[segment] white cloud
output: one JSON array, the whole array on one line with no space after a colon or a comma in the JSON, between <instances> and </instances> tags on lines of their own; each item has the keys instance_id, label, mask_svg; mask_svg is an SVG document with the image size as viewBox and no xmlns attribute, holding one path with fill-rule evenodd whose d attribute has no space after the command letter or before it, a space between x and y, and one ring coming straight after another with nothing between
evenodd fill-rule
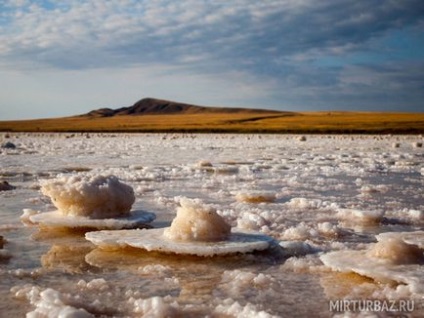
<instances>
[{"instance_id":1,"label":"white cloud","mask_svg":"<svg viewBox=\"0 0 424 318\"><path fill-rule=\"evenodd\" d=\"M299 0L235 0L230 2L187 0L176 1L166 0L145 1L127 0L72 0L56 2L8 0L4 1L4 9L0 11L0 82L8 81L6 72L23 72L22 82L28 84L28 89L34 88L32 81L40 75L54 72L56 78L62 78L63 86L75 87L76 93L92 96L102 87L95 83L94 76L108 69L109 76L117 78L134 70L144 70L143 77L136 77L148 91L159 97L203 104L215 104L214 100L224 105L251 105L265 98L270 105L290 106L305 103L313 106L319 98L325 104L326 95L333 101L347 97L342 93L360 88L354 81L353 69L362 67L359 62L350 58L358 52L365 54L378 50L390 50L383 45L375 46L376 39L389 38L391 31L423 23L424 2L420 0L390 1L383 2L376 0L358 2L354 0L331 1ZM395 85L406 76L389 76L390 72L387 68L376 68L373 74ZM377 92L376 81L370 80L362 84L362 89ZM53 102L34 91L32 96L47 103ZM142 90L132 95L131 102L146 95ZM72 81L84 82L90 89L86 92ZM169 74L160 74L152 69L164 68ZM423 76L415 75L415 81L424 82ZM112 88L117 100L124 97ZM25 87L16 82L16 92ZM82 75L76 78L70 75L72 71ZM391 61L372 61L376 65ZM87 104L92 105L93 99L87 97ZM120 79L118 81L132 87L130 83ZM317 66L317 60L328 62ZM183 83L190 83L195 91ZM50 80L44 79L45 86ZM332 90L340 90L338 95Z\"/></svg>"}]
</instances>

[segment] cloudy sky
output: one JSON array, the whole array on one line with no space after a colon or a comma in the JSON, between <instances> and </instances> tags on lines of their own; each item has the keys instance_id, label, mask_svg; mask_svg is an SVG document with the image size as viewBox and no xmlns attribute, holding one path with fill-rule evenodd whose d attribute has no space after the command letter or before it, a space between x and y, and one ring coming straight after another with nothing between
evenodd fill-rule
<instances>
[{"instance_id":1,"label":"cloudy sky","mask_svg":"<svg viewBox=\"0 0 424 318\"><path fill-rule=\"evenodd\" d=\"M18 0L0 0L0 120L64 116L84 113L96 108L129 106L143 97L153 97L210 106L238 106L300 111L311 110L424 111L424 0L233 0L229 1L209 0L88 0L40 1Z\"/></svg>"}]
</instances>

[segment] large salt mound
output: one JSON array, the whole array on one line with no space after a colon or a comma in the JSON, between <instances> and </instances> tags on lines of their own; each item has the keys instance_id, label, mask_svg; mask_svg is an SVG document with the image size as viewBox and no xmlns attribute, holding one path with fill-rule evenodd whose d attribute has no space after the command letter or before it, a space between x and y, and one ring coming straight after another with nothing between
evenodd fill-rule
<instances>
[{"instance_id":1,"label":"large salt mound","mask_svg":"<svg viewBox=\"0 0 424 318\"><path fill-rule=\"evenodd\" d=\"M219 241L225 240L229 235L232 227L220 216L216 212L213 208L205 205L199 200L190 200L186 198L182 198L180 201L181 206L177 210L177 215L170 227L164 230L164 236L169 239L175 241L184 241L193 242L198 241L202 242Z\"/></svg>"},{"instance_id":2,"label":"large salt mound","mask_svg":"<svg viewBox=\"0 0 424 318\"><path fill-rule=\"evenodd\" d=\"M89 217L95 219L128 216L132 205L135 201L135 196L132 187L122 183L114 176L92 176L79 174L72 176L61 176L52 180L46 180L41 182L41 190L43 194L49 196L54 204L64 215Z\"/></svg>"},{"instance_id":3,"label":"large salt mound","mask_svg":"<svg viewBox=\"0 0 424 318\"><path fill-rule=\"evenodd\" d=\"M424 260L423 250L424 242L424 232L420 231L418 232L400 232L384 233L377 236L378 242L366 250L356 251L351 250L332 252L321 256L321 259L325 265L335 270L342 272L354 272L361 275L372 278L381 282L396 282L408 285L412 293L424 294L424 272L423 268Z\"/></svg>"},{"instance_id":4,"label":"large salt mound","mask_svg":"<svg viewBox=\"0 0 424 318\"><path fill-rule=\"evenodd\" d=\"M65 176L60 176L56 179L43 181L41 190L43 194L47 195L51 198L53 203L59 210L50 212L40 213L36 211L25 209L21 219L24 223L31 224L39 224L51 227L85 228L106 229L124 229L142 227L156 218L155 214L142 211L130 211L131 207L135 200L135 196L132 187L122 183L114 176L92 176L79 174L71 177Z\"/></svg>"},{"instance_id":5,"label":"large salt mound","mask_svg":"<svg viewBox=\"0 0 424 318\"><path fill-rule=\"evenodd\" d=\"M122 248L128 246L143 249L149 251L156 251L160 252L204 256L223 255L237 253L245 253L257 250L266 250L274 240L270 237L256 233L240 232L234 231L230 232L231 228L213 209L203 204L198 200L191 200L183 198L177 216L172 223L171 227L163 229L106 231L92 232L86 234L86 239L101 247L108 248Z\"/></svg>"}]
</instances>

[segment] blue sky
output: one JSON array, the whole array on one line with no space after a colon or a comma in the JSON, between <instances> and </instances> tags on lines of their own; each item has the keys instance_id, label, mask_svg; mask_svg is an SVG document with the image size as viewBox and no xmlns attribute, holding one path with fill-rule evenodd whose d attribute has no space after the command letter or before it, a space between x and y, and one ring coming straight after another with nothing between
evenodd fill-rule
<instances>
[{"instance_id":1,"label":"blue sky","mask_svg":"<svg viewBox=\"0 0 424 318\"><path fill-rule=\"evenodd\" d=\"M209 106L250 107L298 111L331 110L424 112L424 0L263 0L234 0L230 1L194 0L124 0L56 1L0 0L0 120L65 116L84 113L97 108L129 106L143 97L153 97Z\"/></svg>"}]
</instances>

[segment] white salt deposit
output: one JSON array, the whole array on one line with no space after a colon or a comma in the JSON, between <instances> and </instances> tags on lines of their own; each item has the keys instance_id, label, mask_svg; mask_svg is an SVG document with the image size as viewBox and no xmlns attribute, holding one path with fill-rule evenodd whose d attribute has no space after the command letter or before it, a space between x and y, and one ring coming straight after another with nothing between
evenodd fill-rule
<instances>
[{"instance_id":1,"label":"white salt deposit","mask_svg":"<svg viewBox=\"0 0 424 318\"><path fill-rule=\"evenodd\" d=\"M231 299L227 299L222 305L218 305L215 309L215 313L222 315L231 317L260 318L274 318L279 317L270 314L263 310L259 310L253 305L249 303L244 306L241 305L237 302Z\"/></svg>"},{"instance_id":2,"label":"white salt deposit","mask_svg":"<svg viewBox=\"0 0 424 318\"><path fill-rule=\"evenodd\" d=\"M215 209L202 203L200 200L192 200L182 197L180 201L181 207L177 208L177 215L172 222L170 227L164 230L164 237L165 237L172 241L198 242L209 242L226 240L230 234L231 230L231 226L225 222L223 218L217 214Z\"/></svg>"},{"instance_id":3,"label":"white salt deposit","mask_svg":"<svg viewBox=\"0 0 424 318\"><path fill-rule=\"evenodd\" d=\"M238 253L246 253L258 250L266 250L274 240L272 238L256 233L250 233L235 231L231 231L231 226L220 216L216 212L212 207L203 204L201 200L192 200L185 198L180 198L181 207L177 208L177 215L172 222L171 226L163 229L141 230L104 231L87 233L86 238L94 244L104 248L131 246L149 251L157 251L167 253L171 253L204 256L224 255Z\"/></svg>"},{"instance_id":4,"label":"white salt deposit","mask_svg":"<svg viewBox=\"0 0 424 318\"><path fill-rule=\"evenodd\" d=\"M81 216L96 219L128 216L135 199L134 191L131 187L120 182L118 178L114 176L102 176L100 175L94 176L78 174L70 176L62 175L52 180L45 180L41 181L41 192L45 195L50 197L53 203L62 214L72 216Z\"/></svg>"},{"instance_id":5,"label":"white salt deposit","mask_svg":"<svg viewBox=\"0 0 424 318\"><path fill-rule=\"evenodd\" d=\"M75 216L63 215L61 211L53 211L49 212L44 212L28 216L28 220L33 224L39 224L51 227L87 228L106 229L119 229L143 227L148 223L152 222L156 217L154 213L139 211L133 211L127 216L111 218L94 219L83 216Z\"/></svg>"},{"instance_id":6,"label":"white salt deposit","mask_svg":"<svg viewBox=\"0 0 424 318\"><path fill-rule=\"evenodd\" d=\"M343 222L350 224L369 225L375 225L381 222L385 213L381 211L365 211L354 209L338 209L336 216L338 218Z\"/></svg>"},{"instance_id":7,"label":"white salt deposit","mask_svg":"<svg viewBox=\"0 0 424 318\"><path fill-rule=\"evenodd\" d=\"M110 175L105 177L100 175L96 176L79 174L70 176L62 175L52 180L45 180L41 182L41 189L42 193L50 197L53 203L60 210L48 212L41 212L30 209L23 209L23 213L20 218L23 223L27 225L38 224L53 227L84 228L109 229L118 229L142 227L151 222L156 218L155 214L143 211L130 211L135 199L134 191L131 187L119 181L117 177Z\"/></svg>"},{"instance_id":8,"label":"white salt deposit","mask_svg":"<svg viewBox=\"0 0 424 318\"><path fill-rule=\"evenodd\" d=\"M399 281L401 285L374 283L372 279L348 272L373 286L369 297L396 299L413 295L414 277L423 271L423 263L402 263L402 257L391 259L388 246L379 244L378 257L370 255L376 234L387 231L404 232L422 230L424 205L424 165L422 148L412 146L414 142L423 142L420 136L306 135L307 142L298 142L296 135L97 134L44 134L11 134L8 139L16 145L16 149L0 149L0 178L15 186L15 191L0 191L0 234L8 238L8 244L4 246L13 258L0 261L0 299L0 311L3 316L21 317L31 310L22 300L12 300L10 288L18 284L33 283L42 291L49 288L60 292L63 304L101 316L142 316L144 305L162 308L170 315L199 316L247 315L251 308L254 315L263 312L280 316L306 316L311 312L321 317L329 317L327 296L319 281L322 276L344 274L333 272L320 261L320 253L342 251L349 253L344 265L348 271L357 259L371 272L373 267L389 281ZM162 227L171 223L181 196L199 198L206 202L234 228L260 232L280 241L284 257L278 257L273 253L261 253L212 258L194 258L177 255L164 255L126 248L113 251L96 248L92 251L78 248L60 251L55 246L94 247L71 230L57 237L49 234L59 228L42 231L43 237L35 236L33 227L24 227L19 220L19 210L30 209L26 216L52 210L50 200L41 195L37 185L41 180L76 174L88 176L116 176L120 181L137 189L137 198L131 210L155 211L157 218L153 226ZM255 204L237 200L236 195L251 192L275 194L275 201ZM280 292L258 288L242 287L249 277L257 277L257 283L272 277L281 288ZM88 282L104 277L109 288L102 291L75 285L82 279ZM398 246L400 251L406 250L402 242L419 247L417 239L404 237ZM360 296L361 283L353 281L350 295ZM227 275L224 282L222 275L227 270L245 272L236 276ZM388 270L395 270L404 280L395 280ZM64 295L80 296L79 302L69 301ZM108 255L108 267L100 256L100 252ZM424 312L417 310L410 316L421 317ZM334 298L343 298L336 287ZM422 299L424 293L415 293L415 299ZM332 284L337 287L344 282L336 280ZM246 267L240 259L252 261ZM148 236L155 232L137 231ZM221 314L215 308L222 308Z\"/></svg>"},{"instance_id":9,"label":"white salt deposit","mask_svg":"<svg viewBox=\"0 0 424 318\"><path fill-rule=\"evenodd\" d=\"M388 232L382 233L376 236L376 238L379 242L383 242L393 240L400 240L406 243L411 245L415 245L424 250L424 232L422 231L416 231L414 232Z\"/></svg>"},{"instance_id":10,"label":"white salt deposit","mask_svg":"<svg viewBox=\"0 0 424 318\"><path fill-rule=\"evenodd\" d=\"M238 253L245 253L267 249L273 241L270 237L249 232L231 232L227 240L216 242L182 241L172 241L164 236L164 229L151 229L149 230L144 229L140 230L99 231L86 233L85 237L90 241L96 245L103 248L122 248L128 246L143 249L147 251L156 251L166 253L184 254L189 255L205 256L224 255Z\"/></svg>"},{"instance_id":11,"label":"white salt deposit","mask_svg":"<svg viewBox=\"0 0 424 318\"><path fill-rule=\"evenodd\" d=\"M412 293L424 294L424 272L421 267L424 262L423 248L424 244L424 232L408 232L384 233L377 236L378 242L371 245L368 249L359 251L351 250L332 252L322 255L321 259L325 265L335 270L343 272L354 272L374 279L378 281L387 283L396 282L407 285Z\"/></svg>"},{"instance_id":12,"label":"white salt deposit","mask_svg":"<svg viewBox=\"0 0 424 318\"><path fill-rule=\"evenodd\" d=\"M62 294L56 290L49 288L42 290L36 286L28 287L15 291L15 296L20 298L24 295L36 309L26 314L26 317L31 318L41 317L54 318L58 317L77 318L91 318L95 316L87 312L86 310L70 305L70 296Z\"/></svg>"}]
</instances>

